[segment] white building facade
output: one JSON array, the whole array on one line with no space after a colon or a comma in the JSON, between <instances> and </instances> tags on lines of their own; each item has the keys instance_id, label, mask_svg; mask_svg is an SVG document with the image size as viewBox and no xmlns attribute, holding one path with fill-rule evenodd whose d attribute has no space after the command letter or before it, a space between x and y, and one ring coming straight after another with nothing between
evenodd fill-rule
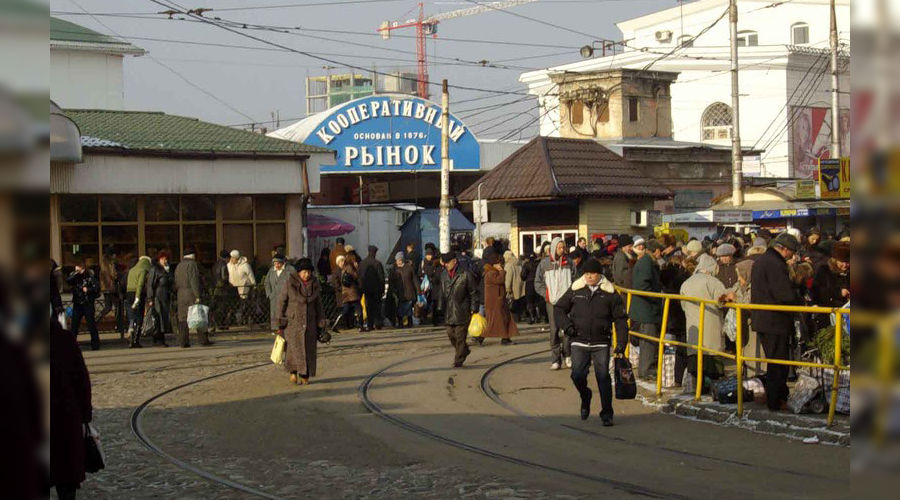
<instances>
[{"instance_id":1,"label":"white building facade","mask_svg":"<svg viewBox=\"0 0 900 500\"><path fill-rule=\"evenodd\" d=\"M818 157L829 157L831 146L831 106L832 86L830 77L828 0L794 0L787 2L764 0L738 0L740 114L742 147L763 150L758 160L745 161L745 174L766 177L813 178ZM559 104L550 75L562 72L581 72L623 68L679 72L678 78L670 87L674 140L722 145L730 145L732 122L728 0L700 0L616 24L622 32L625 48L624 52L523 74L519 78L540 101L540 135L559 136ZM850 0L837 0L838 35L843 46L840 67L845 70L849 65ZM844 155L849 155L849 75L843 71L840 76L841 135Z\"/></svg>"}]
</instances>

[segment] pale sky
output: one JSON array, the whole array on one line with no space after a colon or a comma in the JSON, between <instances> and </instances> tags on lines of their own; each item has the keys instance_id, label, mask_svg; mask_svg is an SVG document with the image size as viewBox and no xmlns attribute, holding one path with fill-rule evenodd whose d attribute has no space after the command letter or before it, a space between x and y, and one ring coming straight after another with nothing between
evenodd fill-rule
<instances>
[{"instance_id":1,"label":"pale sky","mask_svg":"<svg viewBox=\"0 0 900 500\"><path fill-rule=\"evenodd\" d=\"M324 66L332 64L270 46L208 24L171 20L160 14L153 19L113 16L64 15L60 12L153 14L166 9L150 0L50 0L51 14L106 34L118 34L148 51L147 56L125 59L125 100L127 109L164 111L227 125L269 121L273 111L278 110L282 127L305 116L304 77L325 74ZM594 40L622 38L613 23L677 5L677 0L543 0L509 9L509 13L495 11L441 22L437 39L427 38L430 80L436 82L446 77L451 85L525 92L517 77L523 72L579 60L578 48ZM256 30L238 30L265 40L348 64L385 71L400 69L415 71L415 39L397 36L386 42L373 34L383 20L404 20L415 16L416 0L161 0L168 4L191 8L224 9L238 7L255 9L206 12L204 16L269 26L300 27L304 29L349 31L353 34L310 31L287 34ZM519 129L537 117L537 99L451 88L451 107L480 138L495 138ZM425 15L475 6L467 0L425 1ZM469 63L484 60L509 68L486 68ZM253 47L265 50L178 43L173 41ZM536 123L523 131L522 138L529 138L537 133ZM202 90L198 90L161 65L167 65ZM432 99L439 101L439 87L431 87ZM512 45L500 42L548 45L547 47ZM542 24L512 14L533 18L562 28ZM394 33L411 37L413 28ZM454 101L483 98L455 106ZM330 72L339 73L350 70L338 68ZM480 40L474 43L455 40Z\"/></svg>"}]
</instances>

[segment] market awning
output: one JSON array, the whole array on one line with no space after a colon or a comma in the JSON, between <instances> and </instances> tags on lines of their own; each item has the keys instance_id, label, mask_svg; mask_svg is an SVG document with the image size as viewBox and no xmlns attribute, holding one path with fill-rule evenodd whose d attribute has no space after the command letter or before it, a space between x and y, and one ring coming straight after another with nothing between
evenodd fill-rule
<instances>
[{"instance_id":1,"label":"market awning","mask_svg":"<svg viewBox=\"0 0 900 500\"><path fill-rule=\"evenodd\" d=\"M355 230L355 226L342 220L324 215L310 213L307 216L307 228L309 237L332 237L347 234Z\"/></svg>"}]
</instances>

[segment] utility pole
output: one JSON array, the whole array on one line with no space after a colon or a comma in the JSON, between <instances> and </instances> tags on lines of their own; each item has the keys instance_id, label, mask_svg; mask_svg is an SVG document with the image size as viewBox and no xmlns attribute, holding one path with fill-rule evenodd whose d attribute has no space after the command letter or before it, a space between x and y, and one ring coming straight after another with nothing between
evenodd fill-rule
<instances>
[{"instance_id":1,"label":"utility pole","mask_svg":"<svg viewBox=\"0 0 900 500\"><path fill-rule=\"evenodd\" d=\"M448 83L446 79L442 80L442 111L441 134L441 190L439 227L440 235L440 252L445 253L450 252L450 171L449 148L449 102Z\"/></svg>"},{"instance_id":2,"label":"utility pole","mask_svg":"<svg viewBox=\"0 0 900 500\"><path fill-rule=\"evenodd\" d=\"M832 132L832 138L831 157L840 159L842 155L841 142L839 94L838 44L839 45L838 31L836 20L836 13L835 0L830 0L830 37L831 59L832 99L831 110Z\"/></svg>"},{"instance_id":3,"label":"utility pole","mask_svg":"<svg viewBox=\"0 0 900 500\"><path fill-rule=\"evenodd\" d=\"M731 70L732 102L733 115L732 120L732 199L735 207L744 205L742 186L742 155L740 135L739 104L739 80L737 34L737 27L738 13L736 0L730 0L729 14L730 28Z\"/></svg>"},{"instance_id":4,"label":"utility pole","mask_svg":"<svg viewBox=\"0 0 900 500\"><path fill-rule=\"evenodd\" d=\"M473 251L481 246L482 242L481 240L482 230L481 232L482 224L482 215L481 210L482 202L481 189L483 183L480 182L477 187L477 200L474 206L473 212L476 224L476 232L475 241L473 245Z\"/></svg>"}]
</instances>

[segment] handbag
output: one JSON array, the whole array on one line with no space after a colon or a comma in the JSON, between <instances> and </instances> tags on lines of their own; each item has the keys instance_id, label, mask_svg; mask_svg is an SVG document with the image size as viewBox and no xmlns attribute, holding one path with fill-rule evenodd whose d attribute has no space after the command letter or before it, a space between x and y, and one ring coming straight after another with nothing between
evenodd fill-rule
<instances>
[{"instance_id":1,"label":"handbag","mask_svg":"<svg viewBox=\"0 0 900 500\"><path fill-rule=\"evenodd\" d=\"M276 335L274 344L271 353L270 358L273 363L277 365L284 362L286 343L284 338L280 335Z\"/></svg>"},{"instance_id":2,"label":"handbag","mask_svg":"<svg viewBox=\"0 0 900 500\"><path fill-rule=\"evenodd\" d=\"M326 344L330 343L332 339L332 335L327 329L323 328L317 328L317 341L321 343Z\"/></svg>"},{"instance_id":3,"label":"handbag","mask_svg":"<svg viewBox=\"0 0 900 500\"><path fill-rule=\"evenodd\" d=\"M637 392L637 388L635 378L631 364L627 358L623 357L616 357L614 363L615 395L616 399L635 399Z\"/></svg>"},{"instance_id":4,"label":"handbag","mask_svg":"<svg viewBox=\"0 0 900 500\"><path fill-rule=\"evenodd\" d=\"M144 317L141 333L145 336L155 336L159 334L160 327L158 314L155 308L150 307L147 311Z\"/></svg>"},{"instance_id":5,"label":"handbag","mask_svg":"<svg viewBox=\"0 0 900 500\"><path fill-rule=\"evenodd\" d=\"M105 468L105 456L101 448L99 433L93 425L89 424L84 424L85 466L85 471L89 473L95 473Z\"/></svg>"}]
</instances>

